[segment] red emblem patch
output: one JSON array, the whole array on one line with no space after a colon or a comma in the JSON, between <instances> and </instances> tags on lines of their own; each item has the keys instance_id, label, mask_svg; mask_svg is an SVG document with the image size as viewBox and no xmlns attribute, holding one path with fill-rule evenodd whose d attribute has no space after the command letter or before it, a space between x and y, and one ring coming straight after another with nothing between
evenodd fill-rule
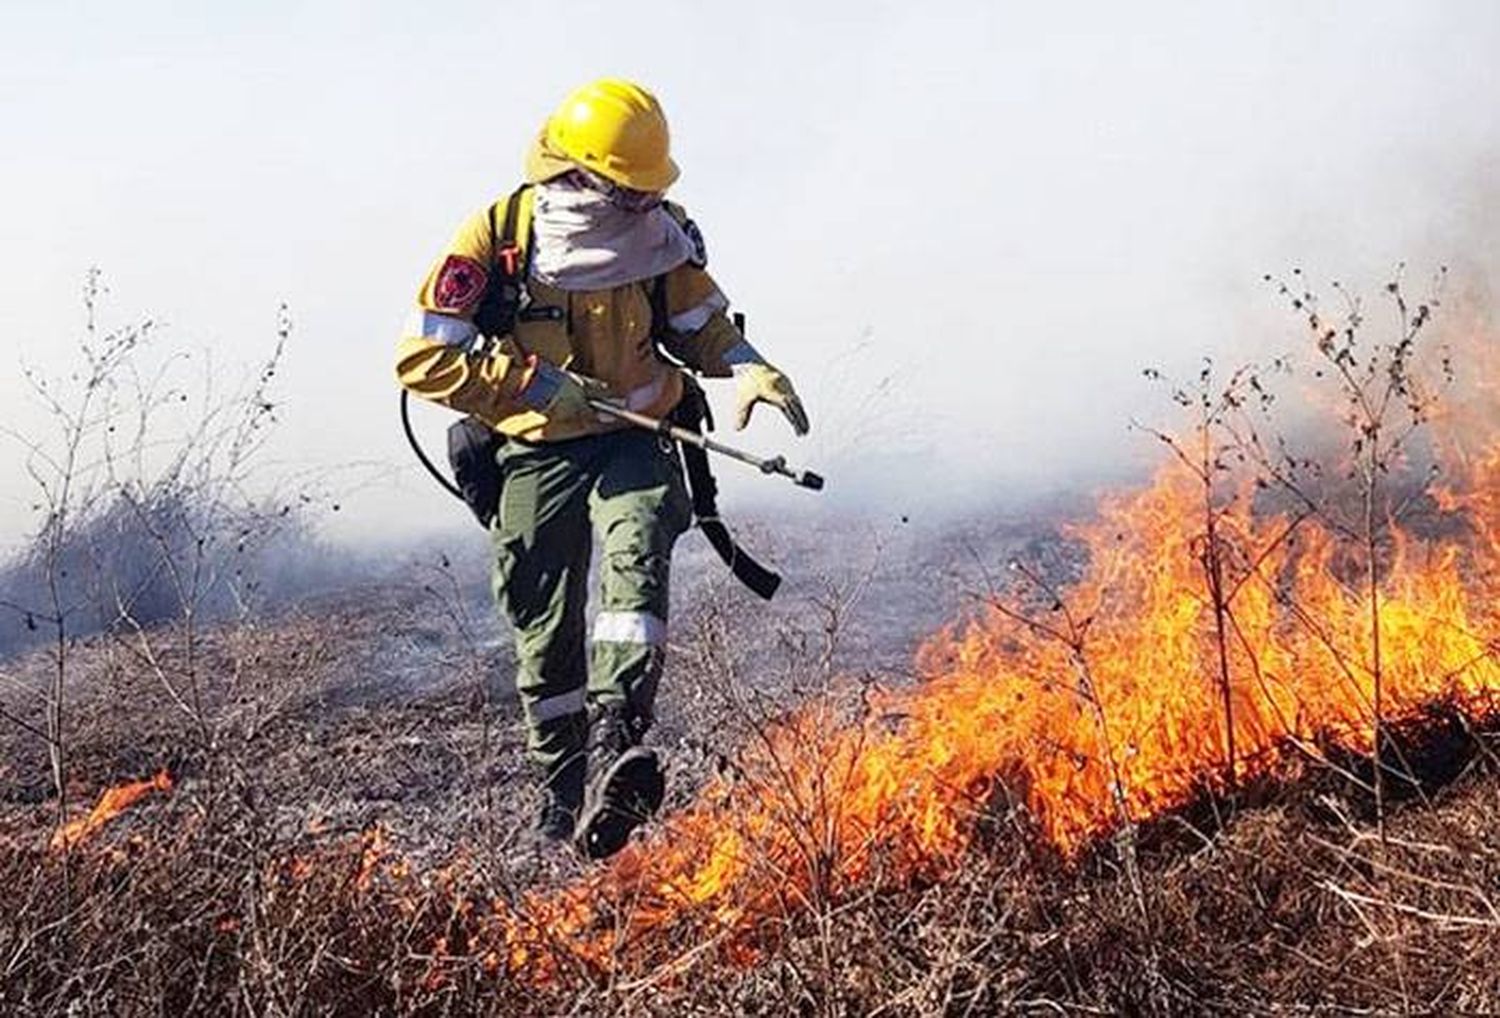
<instances>
[{"instance_id":1,"label":"red emblem patch","mask_svg":"<svg viewBox=\"0 0 1500 1018\"><path fill-rule=\"evenodd\" d=\"M434 289L434 301L437 310L445 311L468 312L478 302L486 287L488 272L478 261L458 255L449 255L439 271Z\"/></svg>"}]
</instances>

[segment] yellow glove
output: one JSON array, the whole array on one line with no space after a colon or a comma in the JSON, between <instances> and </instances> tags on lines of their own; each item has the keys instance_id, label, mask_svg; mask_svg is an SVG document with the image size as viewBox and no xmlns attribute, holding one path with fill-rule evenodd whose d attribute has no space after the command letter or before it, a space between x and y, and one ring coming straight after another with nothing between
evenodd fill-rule
<instances>
[{"instance_id":1,"label":"yellow glove","mask_svg":"<svg viewBox=\"0 0 1500 1018\"><path fill-rule=\"evenodd\" d=\"M789 378L773 366L761 362L745 365L739 372L736 414L736 430L742 430L747 426L754 406L763 402L775 406L782 411L797 435L805 435L809 429L809 421L804 407Z\"/></svg>"}]
</instances>

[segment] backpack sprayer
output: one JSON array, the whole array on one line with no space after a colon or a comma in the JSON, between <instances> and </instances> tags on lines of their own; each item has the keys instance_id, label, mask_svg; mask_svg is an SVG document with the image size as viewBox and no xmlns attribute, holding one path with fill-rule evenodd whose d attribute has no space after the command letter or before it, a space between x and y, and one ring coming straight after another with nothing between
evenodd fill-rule
<instances>
[{"instance_id":1,"label":"backpack sprayer","mask_svg":"<svg viewBox=\"0 0 1500 1018\"><path fill-rule=\"evenodd\" d=\"M780 575L762 566L736 543L717 511L717 485L707 460L711 452L751 466L766 475L780 475L807 490L821 491L825 479L815 472L790 468L784 456L764 458L710 438L704 433L713 426L702 391L689 380L682 401L667 419L634 412L600 397L587 398L592 411L659 435L680 445L695 519L702 534L737 578L760 597L770 599L780 584ZM425 468L442 487L468 505L482 525L488 527L493 519L502 484L495 457L503 437L475 418L466 417L449 427L448 452L455 479L450 481L426 455L416 437L409 417L409 393L403 389L400 404L402 422L408 442ZM743 331L743 315L735 314L736 325Z\"/></svg>"}]
</instances>

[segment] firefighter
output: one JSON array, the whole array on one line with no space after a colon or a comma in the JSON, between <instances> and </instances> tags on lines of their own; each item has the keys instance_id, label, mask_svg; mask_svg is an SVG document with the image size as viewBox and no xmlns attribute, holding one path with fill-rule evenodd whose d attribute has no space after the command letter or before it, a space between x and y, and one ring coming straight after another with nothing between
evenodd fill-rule
<instances>
[{"instance_id":1,"label":"firefighter","mask_svg":"<svg viewBox=\"0 0 1500 1018\"><path fill-rule=\"evenodd\" d=\"M611 855L660 804L665 786L660 761L641 741L650 724L666 647L671 552L693 517L677 449L654 434L624 426L587 405L592 396L656 417L669 416L692 386L676 363L707 378L737 377L737 424L742 429L758 403L778 407L798 436L808 432L808 417L790 379L749 345L727 314L728 301L707 271L703 238L681 208L662 198L680 173L669 152L668 123L653 93L628 80L602 79L577 89L548 117L525 158L526 184L467 219L431 267L397 351L397 378L410 393L476 417L505 438L493 458L499 469L498 505L492 507L493 587L499 609L513 627L529 756L540 770L545 795L537 832L550 842L573 840L592 859ZM586 642L587 576L597 542L601 606Z\"/></svg>"}]
</instances>

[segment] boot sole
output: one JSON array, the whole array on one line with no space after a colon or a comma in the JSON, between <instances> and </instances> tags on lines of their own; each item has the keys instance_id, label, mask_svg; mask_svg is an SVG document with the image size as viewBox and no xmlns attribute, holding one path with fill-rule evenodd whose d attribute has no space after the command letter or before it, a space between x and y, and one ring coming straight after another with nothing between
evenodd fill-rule
<instances>
[{"instance_id":1,"label":"boot sole","mask_svg":"<svg viewBox=\"0 0 1500 1018\"><path fill-rule=\"evenodd\" d=\"M632 832L658 811L664 796L664 779L656 754L648 749L634 747L615 760L591 791L582 814L578 819L576 841L585 857L600 859L616 854L627 843Z\"/></svg>"}]
</instances>

